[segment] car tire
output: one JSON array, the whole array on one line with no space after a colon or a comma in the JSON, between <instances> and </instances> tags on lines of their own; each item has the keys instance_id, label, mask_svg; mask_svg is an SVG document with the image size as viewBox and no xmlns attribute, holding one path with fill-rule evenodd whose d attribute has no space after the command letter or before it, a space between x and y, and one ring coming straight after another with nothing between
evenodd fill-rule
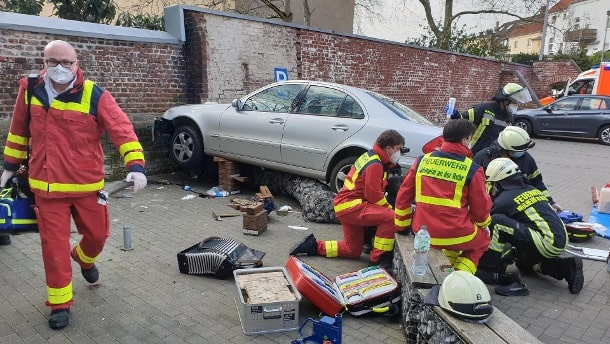
<instances>
[{"instance_id":1,"label":"car tire","mask_svg":"<svg viewBox=\"0 0 610 344\"><path fill-rule=\"evenodd\" d=\"M533 129L532 125L530 121L526 119L520 119L516 120L514 125L523 129L527 132L528 135L532 136L533 134Z\"/></svg>"},{"instance_id":2,"label":"car tire","mask_svg":"<svg viewBox=\"0 0 610 344\"><path fill-rule=\"evenodd\" d=\"M332 192L337 192L341 189L343 185L343 181L358 157L356 156L350 156L340 160L339 162L335 164L331 172L330 177L330 188Z\"/></svg>"},{"instance_id":3,"label":"car tire","mask_svg":"<svg viewBox=\"0 0 610 344\"><path fill-rule=\"evenodd\" d=\"M597 136L600 143L604 145L610 145L610 125L606 125L601 128L600 129Z\"/></svg>"},{"instance_id":4,"label":"car tire","mask_svg":"<svg viewBox=\"0 0 610 344\"><path fill-rule=\"evenodd\" d=\"M203 161L203 143L201 135L197 129L190 126L184 126L177 129L174 133L171 140L170 153L173 162L180 168L200 168Z\"/></svg>"}]
</instances>

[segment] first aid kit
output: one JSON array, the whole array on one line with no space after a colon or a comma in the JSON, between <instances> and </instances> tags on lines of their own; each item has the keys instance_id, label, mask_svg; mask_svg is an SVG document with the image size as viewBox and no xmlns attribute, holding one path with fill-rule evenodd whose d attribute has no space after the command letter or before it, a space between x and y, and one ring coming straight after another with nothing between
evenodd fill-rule
<instances>
[{"instance_id":1,"label":"first aid kit","mask_svg":"<svg viewBox=\"0 0 610 344\"><path fill-rule=\"evenodd\" d=\"M14 186L5 188L0 191L0 233L7 234L13 234L27 232L38 232L37 220L34 208L34 198L21 195L16 186Z\"/></svg>"}]
</instances>

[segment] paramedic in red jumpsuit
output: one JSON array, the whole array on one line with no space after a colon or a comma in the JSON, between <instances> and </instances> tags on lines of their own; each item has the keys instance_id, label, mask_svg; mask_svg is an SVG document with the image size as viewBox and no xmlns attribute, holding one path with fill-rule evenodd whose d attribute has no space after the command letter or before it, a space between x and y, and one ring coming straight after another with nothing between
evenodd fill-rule
<instances>
[{"instance_id":1,"label":"paramedic in red jumpsuit","mask_svg":"<svg viewBox=\"0 0 610 344\"><path fill-rule=\"evenodd\" d=\"M431 237L431 246L442 250L456 270L462 270L475 274L479 260L489 246L490 238L488 227L491 221L490 212L492 203L486 189L486 183L483 169L471 160L470 139L475 129L474 124L464 119L453 119L448 121L443 129L443 142L439 150L426 154L418 159L411 167L398 192L395 204L396 222L399 231L412 227L413 232L417 233L422 225L426 225ZM413 212L414 202L417 208Z\"/></svg>"},{"instance_id":2,"label":"paramedic in red jumpsuit","mask_svg":"<svg viewBox=\"0 0 610 344\"><path fill-rule=\"evenodd\" d=\"M29 185L35 195L36 211L41 242L48 296L46 303L51 309L48 325L55 330L69 325L69 310L73 300L71 258L79 264L83 277L90 283L96 283L100 275L94 263L99 256L110 233L108 209L101 191L104 186L104 154L101 141L104 131L119 151L128 172L126 181L134 181L134 193L144 188L147 182L144 172L144 157L142 147L127 116L120 108L111 94L83 77L75 50L68 42L58 40L48 43L43 52L45 68L41 73L32 93L29 117L27 113L27 78L20 79L18 94L4 151L4 170L0 178L0 186L4 187L27 156L29 143ZM82 239L75 247L70 248L71 217Z\"/></svg>"},{"instance_id":3,"label":"paramedic in red jumpsuit","mask_svg":"<svg viewBox=\"0 0 610 344\"><path fill-rule=\"evenodd\" d=\"M342 188L334 199L334 211L342 225L344 240L332 240L326 241L318 240L311 234L291 250L290 255L306 254L311 256L316 255L332 257L358 258L363 250L365 228L372 226L377 227L372 250L370 254L370 265L380 265L387 269L391 268L394 239L396 231L393 208L386 198L385 191L387 184L388 169L395 168L405 142L404 137L395 130L386 130L380 134L371 150L367 151L358 158L349 172Z\"/></svg>"}]
</instances>

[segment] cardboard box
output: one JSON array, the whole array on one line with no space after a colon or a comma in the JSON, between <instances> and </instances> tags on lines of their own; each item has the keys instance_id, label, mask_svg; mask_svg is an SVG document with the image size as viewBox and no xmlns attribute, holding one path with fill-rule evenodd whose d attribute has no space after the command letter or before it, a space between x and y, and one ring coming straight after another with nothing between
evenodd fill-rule
<instances>
[{"instance_id":1,"label":"cardboard box","mask_svg":"<svg viewBox=\"0 0 610 344\"><path fill-rule=\"evenodd\" d=\"M235 270L234 275L238 296L235 301L244 335L298 330L299 326L299 304L301 296L284 267L268 267L255 269Z\"/></svg>"}]
</instances>

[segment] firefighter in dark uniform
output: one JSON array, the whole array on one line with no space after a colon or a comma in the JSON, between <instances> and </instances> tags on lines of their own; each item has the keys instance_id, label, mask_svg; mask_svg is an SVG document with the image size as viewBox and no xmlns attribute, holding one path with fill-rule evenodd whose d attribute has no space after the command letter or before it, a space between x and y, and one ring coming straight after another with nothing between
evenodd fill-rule
<instances>
[{"instance_id":1,"label":"firefighter in dark uniform","mask_svg":"<svg viewBox=\"0 0 610 344\"><path fill-rule=\"evenodd\" d=\"M526 183L518 167L510 158L498 158L490 162L486 171L486 179L492 185L491 194L493 201L491 212L492 222L490 226L491 240L488 251L481 258L477 272L478 277L489 283L489 272L502 272L501 255L505 248L508 243L514 247L516 265L521 272L529 274L538 273L551 276L558 280L566 279L570 293L577 294L582 290L584 282L582 258L576 257L561 258L568 244L568 239L566 229L562 221L550 205L548 199L541 191Z\"/></svg>"},{"instance_id":2,"label":"firefighter in dark uniform","mask_svg":"<svg viewBox=\"0 0 610 344\"><path fill-rule=\"evenodd\" d=\"M529 136L526 131L521 128L514 126L507 126L499 135L498 139L489 146L481 150L474 156L473 160L485 169L491 161L499 157L509 158L515 162L519 168L523 176L525 176L529 184L541 191L548 198L551 205L558 214L563 211L562 207L554 201L550 195L546 186L543 181L543 178L535 160L527 150L534 147L535 143L531 141Z\"/></svg>"},{"instance_id":3,"label":"firefighter in dark uniform","mask_svg":"<svg viewBox=\"0 0 610 344\"><path fill-rule=\"evenodd\" d=\"M516 112L519 104L523 104L532 100L529 91L518 84L514 83L508 83L503 87L498 89L492 98L493 102L487 102L478 104L462 113L455 111L451 118L453 119L462 118L466 119L475 124L476 128L472 138L472 150L473 154L477 154L482 149L489 146L498 136L501 131L506 127L513 124L513 119L512 115Z\"/></svg>"}]
</instances>

